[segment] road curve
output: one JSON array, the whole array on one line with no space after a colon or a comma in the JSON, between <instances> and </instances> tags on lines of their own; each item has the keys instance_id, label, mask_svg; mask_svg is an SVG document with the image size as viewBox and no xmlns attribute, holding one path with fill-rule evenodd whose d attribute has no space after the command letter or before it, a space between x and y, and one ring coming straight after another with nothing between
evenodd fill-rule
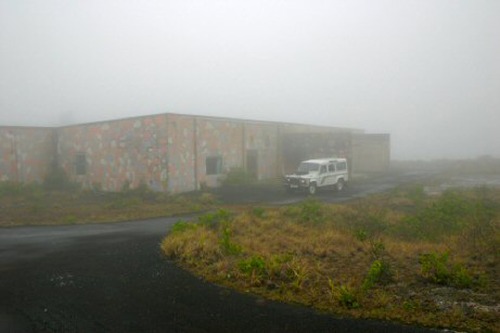
<instances>
[{"instance_id":1,"label":"road curve","mask_svg":"<svg viewBox=\"0 0 500 333\"><path fill-rule=\"evenodd\" d=\"M48 227L24 227L0 229L0 332L261 332L432 332L432 330L378 321L343 319L320 313L308 308L267 301L251 295L242 294L210 284L184 271L162 257L158 244L177 218L158 219L120 223Z\"/></svg>"}]
</instances>

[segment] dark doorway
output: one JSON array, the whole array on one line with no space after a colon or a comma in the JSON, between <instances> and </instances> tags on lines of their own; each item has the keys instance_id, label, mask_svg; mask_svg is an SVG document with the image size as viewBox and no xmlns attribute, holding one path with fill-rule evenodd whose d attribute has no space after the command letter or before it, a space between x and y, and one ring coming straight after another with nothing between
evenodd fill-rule
<instances>
[{"instance_id":1,"label":"dark doorway","mask_svg":"<svg viewBox=\"0 0 500 333\"><path fill-rule=\"evenodd\" d=\"M246 171L251 178L257 179L258 173L258 152L259 151L251 149L253 150L247 150L246 157Z\"/></svg>"}]
</instances>

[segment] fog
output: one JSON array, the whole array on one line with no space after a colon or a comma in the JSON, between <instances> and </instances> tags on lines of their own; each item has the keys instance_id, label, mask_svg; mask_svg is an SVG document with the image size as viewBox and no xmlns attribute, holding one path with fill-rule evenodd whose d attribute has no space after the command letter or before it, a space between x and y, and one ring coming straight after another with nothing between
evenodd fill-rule
<instances>
[{"instance_id":1,"label":"fog","mask_svg":"<svg viewBox=\"0 0 500 333\"><path fill-rule=\"evenodd\" d=\"M286 1L186 1L53 1L0 0L0 125L51 126L168 112L351 127L391 134L393 159L473 158L485 154L500 156L500 0L447 0L425 1L416 0Z\"/></svg>"}]
</instances>

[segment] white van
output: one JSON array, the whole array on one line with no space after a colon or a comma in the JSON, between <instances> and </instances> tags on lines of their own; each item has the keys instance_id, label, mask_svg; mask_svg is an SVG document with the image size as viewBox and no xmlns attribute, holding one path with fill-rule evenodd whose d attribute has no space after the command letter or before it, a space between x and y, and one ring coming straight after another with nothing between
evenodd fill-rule
<instances>
[{"instance_id":1,"label":"white van","mask_svg":"<svg viewBox=\"0 0 500 333\"><path fill-rule=\"evenodd\" d=\"M331 187L341 192L348 181L348 169L347 160L344 158L322 158L320 159L312 159L301 162L297 170L294 174L286 175L284 185L287 191L302 190L306 190L309 194L314 195L317 191L318 188L324 188Z\"/></svg>"}]
</instances>

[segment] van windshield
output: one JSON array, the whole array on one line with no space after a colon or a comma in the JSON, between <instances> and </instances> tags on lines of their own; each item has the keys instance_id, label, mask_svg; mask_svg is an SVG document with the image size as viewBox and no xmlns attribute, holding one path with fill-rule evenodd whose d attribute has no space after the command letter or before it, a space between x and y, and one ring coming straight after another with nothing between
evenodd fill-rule
<instances>
[{"instance_id":1,"label":"van windshield","mask_svg":"<svg viewBox=\"0 0 500 333\"><path fill-rule=\"evenodd\" d=\"M299 166L297 171L300 173L306 174L312 171L318 171L320 166L320 165L316 163L306 162L302 162Z\"/></svg>"}]
</instances>

